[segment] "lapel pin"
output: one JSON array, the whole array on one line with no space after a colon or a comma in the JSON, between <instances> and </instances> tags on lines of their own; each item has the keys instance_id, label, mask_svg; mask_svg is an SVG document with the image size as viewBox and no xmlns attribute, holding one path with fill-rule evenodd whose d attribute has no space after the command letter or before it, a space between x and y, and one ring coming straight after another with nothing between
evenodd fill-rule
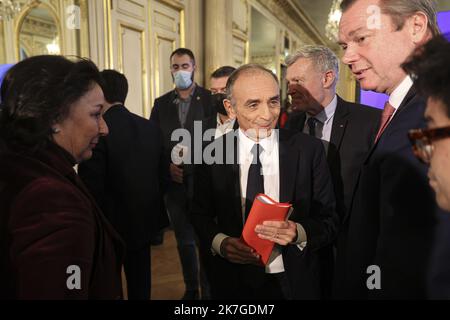
<instances>
[{"instance_id":1,"label":"lapel pin","mask_svg":"<svg viewBox=\"0 0 450 320\"><path fill-rule=\"evenodd\" d=\"M197 96L197 100L199 101L201 99L200 96Z\"/></svg>"}]
</instances>

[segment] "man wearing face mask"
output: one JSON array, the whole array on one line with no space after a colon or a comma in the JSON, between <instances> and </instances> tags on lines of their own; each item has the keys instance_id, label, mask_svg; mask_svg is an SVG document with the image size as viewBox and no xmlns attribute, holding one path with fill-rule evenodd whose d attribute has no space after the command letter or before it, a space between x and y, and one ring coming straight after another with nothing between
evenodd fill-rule
<instances>
[{"instance_id":1,"label":"man wearing face mask","mask_svg":"<svg viewBox=\"0 0 450 320\"><path fill-rule=\"evenodd\" d=\"M166 154L170 158L173 151L180 150L190 153L189 146L180 147L180 141L172 141L171 136L175 130L184 128L190 132L191 141L194 141L194 121L200 121L215 114L214 108L211 101L211 93L194 82L194 76L196 68L195 57L191 50L184 48L178 48L170 56L171 65L170 69L176 88L155 100L150 119L158 123L162 131L164 147ZM175 233L186 289L183 299L190 300L199 299L199 282L201 287L203 297L208 297L206 279L201 272L201 281L199 281L199 272L194 230L189 221L188 213L193 184L192 164L177 165L171 162L170 171L172 182L165 197L166 206Z\"/></svg>"},{"instance_id":2,"label":"man wearing face mask","mask_svg":"<svg viewBox=\"0 0 450 320\"><path fill-rule=\"evenodd\" d=\"M214 139L217 139L229 131L233 129L234 122L234 118L231 119L224 106L223 101L226 97L225 93L227 81L230 75L237 69L231 66L224 66L217 69L211 74L210 79L210 90L212 94L212 102L217 114L203 121L203 130L216 129Z\"/></svg>"}]
</instances>

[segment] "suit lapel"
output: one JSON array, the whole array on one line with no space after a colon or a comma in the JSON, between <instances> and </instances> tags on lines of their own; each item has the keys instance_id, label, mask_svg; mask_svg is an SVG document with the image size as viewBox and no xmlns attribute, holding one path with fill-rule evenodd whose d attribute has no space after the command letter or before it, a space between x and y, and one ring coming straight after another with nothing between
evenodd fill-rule
<instances>
[{"instance_id":1,"label":"suit lapel","mask_svg":"<svg viewBox=\"0 0 450 320\"><path fill-rule=\"evenodd\" d=\"M406 107L409 103L416 95L416 91L414 87L415 86L412 86L403 100L397 111L392 120L393 122L397 116L405 110Z\"/></svg>"},{"instance_id":2,"label":"suit lapel","mask_svg":"<svg viewBox=\"0 0 450 320\"><path fill-rule=\"evenodd\" d=\"M169 116L168 118L170 122L170 128L181 128L181 125L179 117L179 108L177 103L176 102L178 98L178 96L176 90L173 90L173 91L169 98L169 109L167 113Z\"/></svg>"},{"instance_id":3,"label":"suit lapel","mask_svg":"<svg viewBox=\"0 0 450 320\"><path fill-rule=\"evenodd\" d=\"M285 134L283 130L279 130L279 160L280 198L280 202L291 202L294 198L295 184L297 173L298 162L299 156L299 150L294 147L293 143L294 139L288 139Z\"/></svg>"},{"instance_id":4,"label":"suit lapel","mask_svg":"<svg viewBox=\"0 0 450 320\"><path fill-rule=\"evenodd\" d=\"M302 112L299 117L299 128L297 128L301 131L299 132L303 132L305 123L306 121L306 113L304 112Z\"/></svg>"},{"instance_id":5,"label":"suit lapel","mask_svg":"<svg viewBox=\"0 0 450 320\"><path fill-rule=\"evenodd\" d=\"M199 120L203 119L202 108L201 110L202 97L201 97L198 85L197 85L192 96L192 98L187 116L186 123L186 124L190 124L194 122L195 120Z\"/></svg>"},{"instance_id":6,"label":"suit lapel","mask_svg":"<svg viewBox=\"0 0 450 320\"><path fill-rule=\"evenodd\" d=\"M378 140L378 141L373 144L365 159L364 163L367 163L371 156L375 150L378 144L385 134L389 131L391 126L396 122L399 115L400 114L404 111L409 103L416 95L416 91L413 86L408 92L398 109L394 116L391 120L386 128Z\"/></svg>"},{"instance_id":7,"label":"suit lapel","mask_svg":"<svg viewBox=\"0 0 450 320\"><path fill-rule=\"evenodd\" d=\"M338 95L337 99L338 99L336 110L334 116L331 134L330 139L330 143L333 147L328 149L328 153L327 157L329 162L333 159L335 155L339 150L342 142L343 136L347 126L349 113L348 107L342 99Z\"/></svg>"},{"instance_id":8,"label":"suit lapel","mask_svg":"<svg viewBox=\"0 0 450 320\"><path fill-rule=\"evenodd\" d=\"M239 226L243 227L242 222L243 222L242 207L242 194L240 184L240 174L239 163L238 161L239 157L238 138L235 130L238 130L237 120L234 127L234 130L228 133L224 137L224 147L225 163L226 163L225 167L226 169L225 174L224 181L229 181L228 184L232 189L232 193L234 204L234 218L239 220ZM231 154L226 152L227 144L227 140L233 139L233 153Z\"/></svg>"}]
</instances>

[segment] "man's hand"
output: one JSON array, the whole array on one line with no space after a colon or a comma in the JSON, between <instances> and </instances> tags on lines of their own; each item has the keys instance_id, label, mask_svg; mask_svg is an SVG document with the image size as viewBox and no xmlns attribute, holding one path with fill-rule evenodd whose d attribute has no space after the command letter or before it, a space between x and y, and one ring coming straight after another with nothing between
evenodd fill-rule
<instances>
[{"instance_id":1,"label":"man's hand","mask_svg":"<svg viewBox=\"0 0 450 320\"><path fill-rule=\"evenodd\" d=\"M231 237L227 237L222 241L220 249L223 256L228 260L233 263L242 264L253 264L261 266L260 257L255 251L255 250L243 243L241 239Z\"/></svg>"},{"instance_id":2,"label":"man's hand","mask_svg":"<svg viewBox=\"0 0 450 320\"><path fill-rule=\"evenodd\" d=\"M262 225L256 225L255 231L261 239L266 239L281 245L285 246L290 243L294 242L297 238L297 226L295 222L289 220L287 221L264 221Z\"/></svg>"},{"instance_id":3,"label":"man's hand","mask_svg":"<svg viewBox=\"0 0 450 320\"><path fill-rule=\"evenodd\" d=\"M183 170L182 168L175 165L176 164L171 163L170 166L170 173L171 177L174 182L182 184L183 182Z\"/></svg>"},{"instance_id":4,"label":"man's hand","mask_svg":"<svg viewBox=\"0 0 450 320\"><path fill-rule=\"evenodd\" d=\"M303 111L307 112L311 114L317 114L323 110L323 108L320 104L310 93L305 87L300 84L295 83L291 83L288 89L288 93L291 97L291 107L293 111Z\"/></svg>"}]
</instances>

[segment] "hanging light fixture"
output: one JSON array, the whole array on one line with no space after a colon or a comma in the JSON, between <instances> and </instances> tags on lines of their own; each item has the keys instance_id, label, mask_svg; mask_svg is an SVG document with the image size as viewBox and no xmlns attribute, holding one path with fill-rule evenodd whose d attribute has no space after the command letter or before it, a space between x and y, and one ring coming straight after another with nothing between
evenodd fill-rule
<instances>
[{"instance_id":1,"label":"hanging light fixture","mask_svg":"<svg viewBox=\"0 0 450 320\"><path fill-rule=\"evenodd\" d=\"M52 55L56 55L60 54L60 48L58 42L58 38L55 38L52 43L47 44L46 47L48 54Z\"/></svg>"},{"instance_id":2,"label":"hanging light fixture","mask_svg":"<svg viewBox=\"0 0 450 320\"><path fill-rule=\"evenodd\" d=\"M340 5L342 1L343 0L333 0L333 1L328 18L328 21L326 26L325 27L325 34L328 39L334 42L337 41L338 30L339 26L339 22L342 15L342 13L340 9Z\"/></svg>"}]
</instances>

